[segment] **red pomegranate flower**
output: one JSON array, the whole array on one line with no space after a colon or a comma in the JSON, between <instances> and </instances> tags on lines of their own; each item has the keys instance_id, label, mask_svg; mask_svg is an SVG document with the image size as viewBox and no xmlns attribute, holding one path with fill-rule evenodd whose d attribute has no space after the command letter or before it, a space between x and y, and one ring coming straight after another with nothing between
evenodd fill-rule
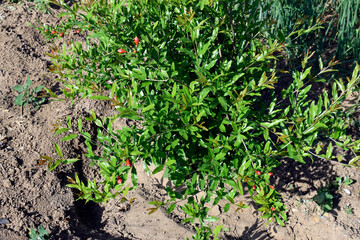
<instances>
[{"instance_id":1,"label":"red pomegranate flower","mask_svg":"<svg viewBox=\"0 0 360 240\"><path fill-rule=\"evenodd\" d=\"M136 44L136 48L138 46L139 42L139 38L137 37L134 38L134 43Z\"/></svg>"}]
</instances>

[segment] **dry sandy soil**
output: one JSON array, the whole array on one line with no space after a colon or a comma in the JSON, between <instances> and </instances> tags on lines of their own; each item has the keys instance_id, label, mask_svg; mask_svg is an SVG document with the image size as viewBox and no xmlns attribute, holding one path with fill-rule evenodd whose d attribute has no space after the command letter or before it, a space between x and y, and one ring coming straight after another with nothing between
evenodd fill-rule
<instances>
[{"instance_id":1,"label":"dry sandy soil","mask_svg":"<svg viewBox=\"0 0 360 240\"><path fill-rule=\"evenodd\" d=\"M122 204L117 198L104 205L77 201L71 189L67 187L67 176L73 176L76 171L84 179L96 176L96 170L89 167L85 158L75 164L59 167L50 173L45 166L38 166L37 161L41 155L55 156L54 143L60 141L60 136L54 136L50 130L58 117L62 122L69 115L74 121L79 115L88 113L91 109L104 115L113 111L108 104L85 99L77 101L71 108L69 102L61 102L51 101L41 106L39 111L32 113L26 107L22 116L20 107L13 104L17 93L12 89L15 85L24 84L28 75L33 82L33 86L44 85L55 90L61 87L55 76L48 72L49 58L43 53L51 51L38 31L29 26L29 22L34 23L38 20L42 23L55 25L58 20L55 14L41 14L28 3L14 5L0 1L0 160L0 222L7 218L8 223L0 224L0 240L27 239L29 228L37 228L42 224L54 239L183 239L195 233L191 225L182 224L181 220L185 217L176 210L173 215L166 215L166 209L160 210L151 215L147 215L148 202L155 198L160 200L165 198L161 179L139 173L139 188L129 195L136 197L135 204ZM233 207L225 214L221 205L212 207L211 214L220 217L219 224L224 224L228 230L222 234L222 239L250 239L255 240L274 239L278 240L297 239L360 239L360 176L355 168L343 167L340 163L320 161L304 165L288 160L274 172L274 183L281 193L288 208L288 221L285 227L264 224L248 196L243 197L244 202L250 204L250 208L236 213ZM342 185L335 194L333 210L325 214L312 199L320 188L333 181L336 176L343 177L347 176L355 181L349 186ZM76 141L60 143L65 156L70 158L82 153L84 146ZM118 126L129 124L125 119L118 122Z\"/></svg>"}]
</instances>

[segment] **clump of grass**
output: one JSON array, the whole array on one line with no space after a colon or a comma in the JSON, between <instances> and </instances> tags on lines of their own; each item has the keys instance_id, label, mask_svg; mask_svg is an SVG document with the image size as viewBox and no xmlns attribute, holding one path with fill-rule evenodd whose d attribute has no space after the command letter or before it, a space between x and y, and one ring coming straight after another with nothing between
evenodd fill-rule
<instances>
[{"instance_id":1,"label":"clump of grass","mask_svg":"<svg viewBox=\"0 0 360 240\"><path fill-rule=\"evenodd\" d=\"M283 38L296 29L302 28L306 29L320 23L322 28L312 32L310 35L296 36L287 39L288 46L287 51L291 58L303 53L307 49L312 48L319 54L325 50L331 44L336 44L336 59L351 59L355 61L360 59L359 55L360 43L360 1L356 0L320 0L316 1L312 0L295 1L287 0L265 0L269 7L261 10L260 18L269 18L275 21L272 33L277 37Z\"/></svg>"}]
</instances>

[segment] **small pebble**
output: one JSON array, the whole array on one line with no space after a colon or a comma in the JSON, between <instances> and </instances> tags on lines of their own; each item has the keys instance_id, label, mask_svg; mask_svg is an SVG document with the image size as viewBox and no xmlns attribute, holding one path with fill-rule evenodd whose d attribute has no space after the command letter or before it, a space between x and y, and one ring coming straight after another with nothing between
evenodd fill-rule
<instances>
[{"instance_id":1,"label":"small pebble","mask_svg":"<svg viewBox=\"0 0 360 240\"><path fill-rule=\"evenodd\" d=\"M349 195L351 195L351 191L348 189L344 188L344 192Z\"/></svg>"},{"instance_id":2,"label":"small pebble","mask_svg":"<svg viewBox=\"0 0 360 240\"><path fill-rule=\"evenodd\" d=\"M10 221L6 218L0 218L0 224L8 224L9 222Z\"/></svg>"},{"instance_id":3,"label":"small pebble","mask_svg":"<svg viewBox=\"0 0 360 240\"><path fill-rule=\"evenodd\" d=\"M315 222L319 222L319 218L316 216L315 216L311 219Z\"/></svg>"}]
</instances>

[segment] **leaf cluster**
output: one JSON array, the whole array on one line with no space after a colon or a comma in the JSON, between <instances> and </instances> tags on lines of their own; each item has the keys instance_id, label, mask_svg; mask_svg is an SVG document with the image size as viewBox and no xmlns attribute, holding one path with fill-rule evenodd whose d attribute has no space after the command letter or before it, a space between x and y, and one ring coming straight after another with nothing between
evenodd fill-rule
<instances>
[{"instance_id":1,"label":"leaf cluster","mask_svg":"<svg viewBox=\"0 0 360 240\"><path fill-rule=\"evenodd\" d=\"M37 111L40 107L40 106L46 102L46 95L40 95L44 88L44 86L40 85L42 86L35 87L35 89L31 88L32 81L31 81L29 77L28 76L27 80L24 85L17 85L12 88L19 93L14 102L15 106L16 105L22 106L22 114L23 112L23 108L29 104L32 105L32 109L33 111Z\"/></svg>"},{"instance_id":2,"label":"leaf cluster","mask_svg":"<svg viewBox=\"0 0 360 240\"><path fill-rule=\"evenodd\" d=\"M50 239L49 233L47 231L41 224L38 230L31 228L29 232L29 238L30 236L29 240L46 240Z\"/></svg>"},{"instance_id":3,"label":"leaf cluster","mask_svg":"<svg viewBox=\"0 0 360 240\"><path fill-rule=\"evenodd\" d=\"M317 194L313 199L321 208L324 212L328 212L332 210L333 208L333 200L336 196L340 187L343 185L347 186L353 183L353 181L351 178L347 177L341 178L343 177L336 177L336 179L331 183L320 189Z\"/></svg>"}]
</instances>

